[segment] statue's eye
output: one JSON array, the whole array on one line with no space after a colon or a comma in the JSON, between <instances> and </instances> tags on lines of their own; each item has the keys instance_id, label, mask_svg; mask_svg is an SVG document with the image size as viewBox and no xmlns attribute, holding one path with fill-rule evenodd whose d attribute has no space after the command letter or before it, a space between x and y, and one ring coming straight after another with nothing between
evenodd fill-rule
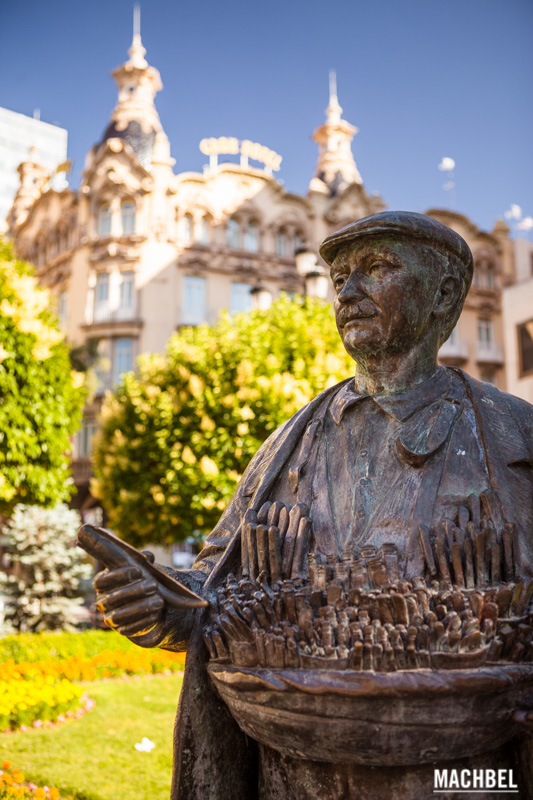
<instances>
[{"instance_id":1,"label":"statue's eye","mask_svg":"<svg viewBox=\"0 0 533 800\"><path fill-rule=\"evenodd\" d=\"M339 274L334 277L333 282L334 286L336 290L340 290L344 285L345 284L347 279L347 275L345 274Z\"/></svg>"},{"instance_id":2,"label":"statue's eye","mask_svg":"<svg viewBox=\"0 0 533 800\"><path fill-rule=\"evenodd\" d=\"M387 269L389 266L388 262L382 261L376 261L371 264L368 270L369 274L370 274L374 273L378 271Z\"/></svg>"}]
</instances>

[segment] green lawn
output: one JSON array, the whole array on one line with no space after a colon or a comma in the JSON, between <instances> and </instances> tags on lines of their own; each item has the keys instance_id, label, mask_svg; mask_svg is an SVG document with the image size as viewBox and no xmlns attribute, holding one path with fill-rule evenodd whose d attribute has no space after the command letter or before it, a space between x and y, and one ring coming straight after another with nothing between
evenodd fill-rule
<instances>
[{"instance_id":1,"label":"green lawn","mask_svg":"<svg viewBox=\"0 0 533 800\"><path fill-rule=\"evenodd\" d=\"M146 677L86 684L88 694L96 700L96 707L81 719L54 728L0 736L0 758L11 760L16 767L22 770L26 777L40 785L57 786L63 795L73 794L76 800L169 800L172 758L172 730L182 679L180 673L167 676ZM156 744L151 752L137 752L134 747L145 736Z\"/></svg>"}]
</instances>

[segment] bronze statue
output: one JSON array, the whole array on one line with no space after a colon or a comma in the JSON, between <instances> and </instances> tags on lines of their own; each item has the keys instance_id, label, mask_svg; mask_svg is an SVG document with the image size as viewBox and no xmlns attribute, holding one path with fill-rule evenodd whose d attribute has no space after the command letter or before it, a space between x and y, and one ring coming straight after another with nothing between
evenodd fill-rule
<instances>
[{"instance_id":1,"label":"bronze statue","mask_svg":"<svg viewBox=\"0 0 533 800\"><path fill-rule=\"evenodd\" d=\"M455 327L472 279L473 258L463 238L430 217L406 212L386 212L359 220L326 238L320 251L331 268L337 325L346 350L357 361L357 374L318 396L271 436L252 460L233 498L191 570L171 573L185 588L169 602L170 583L163 591L156 571L111 559L94 581L106 623L142 646L189 651L175 734L174 800L283 800L425 798L433 793L435 766L465 771L490 768L512 771L522 797L533 796L532 745L526 730L533 720L533 406L451 368L437 367L437 351ZM481 787L472 797L489 797Z\"/></svg>"}]
</instances>

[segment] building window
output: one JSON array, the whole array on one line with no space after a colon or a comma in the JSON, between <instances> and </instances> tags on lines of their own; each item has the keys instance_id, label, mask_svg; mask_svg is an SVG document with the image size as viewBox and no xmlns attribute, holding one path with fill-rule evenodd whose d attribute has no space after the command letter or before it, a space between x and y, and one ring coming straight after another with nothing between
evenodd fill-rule
<instances>
[{"instance_id":1,"label":"building window","mask_svg":"<svg viewBox=\"0 0 533 800\"><path fill-rule=\"evenodd\" d=\"M189 244L192 240L192 218L190 215L186 215L181 217L178 224L178 234L181 244Z\"/></svg>"},{"instance_id":2,"label":"building window","mask_svg":"<svg viewBox=\"0 0 533 800\"><path fill-rule=\"evenodd\" d=\"M135 205L131 202L122 203L121 213L122 211L122 232L126 235L135 233L136 221L136 214Z\"/></svg>"},{"instance_id":3,"label":"building window","mask_svg":"<svg viewBox=\"0 0 533 800\"><path fill-rule=\"evenodd\" d=\"M492 348L493 340L493 323L491 319L479 318L478 321L478 343L481 350L489 350Z\"/></svg>"},{"instance_id":4,"label":"building window","mask_svg":"<svg viewBox=\"0 0 533 800\"><path fill-rule=\"evenodd\" d=\"M67 325L68 303L68 297L66 291L62 291L59 295L58 302L58 318L61 329L66 329Z\"/></svg>"},{"instance_id":5,"label":"building window","mask_svg":"<svg viewBox=\"0 0 533 800\"><path fill-rule=\"evenodd\" d=\"M458 339L457 324L452 330L447 340L447 342L451 345L456 345L458 341Z\"/></svg>"},{"instance_id":6,"label":"building window","mask_svg":"<svg viewBox=\"0 0 533 800\"><path fill-rule=\"evenodd\" d=\"M481 380L492 385L496 387L497 385L496 376L494 370L486 370L481 373Z\"/></svg>"},{"instance_id":7,"label":"building window","mask_svg":"<svg viewBox=\"0 0 533 800\"><path fill-rule=\"evenodd\" d=\"M250 311L252 307L252 293L251 295L252 286L245 283L232 283L231 290L230 313L246 312Z\"/></svg>"},{"instance_id":8,"label":"building window","mask_svg":"<svg viewBox=\"0 0 533 800\"><path fill-rule=\"evenodd\" d=\"M533 374L533 319L517 326L519 357L520 377L522 377Z\"/></svg>"},{"instance_id":9,"label":"building window","mask_svg":"<svg viewBox=\"0 0 533 800\"><path fill-rule=\"evenodd\" d=\"M118 384L125 373L133 371L133 339L129 337L121 337L113 340L113 383Z\"/></svg>"},{"instance_id":10,"label":"building window","mask_svg":"<svg viewBox=\"0 0 533 800\"><path fill-rule=\"evenodd\" d=\"M206 321L206 282L204 278L195 276L185 276L184 281L183 324L190 325L200 324Z\"/></svg>"},{"instance_id":11,"label":"building window","mask_svg":"<svg viewBox=\"0 0 533 800\"><path fill-rule=\"evenodd\" d=\"M56 232L49 237L47 244L48 260L50 260L55 257L58 253L58 236Z\"/></svg>"},{"instance_id":12,"label":"building window","mask_svg":"<svg viewBox=\"0 0 533 800\"><path fill-rule=\"evenodd\" d=\"M119 301L119 315L122 319L127 318L132 318L134 313L134 301L135 297L134 286L134 271L126 271L121 273L121 277Z\"/></svg>"},{"instance_id":13,"label":"building window","mask_svg":"<svg viewBox=\"0 0 533 800\"><path fill-rule=\"evenodd\" d=\"M241 235L240 226L238 222L233 219L229 219L227 223L226 233L227 243L228 247L235 249L239 249L241 246Z\"/></svg>"},{"instance_id":14,"label":"building window","mask_svg":"<svg viewBox=\"0 0 533 800\"><path fill-rule=\"evenodd\" d=\"M496 265L491 255L487 253L481 253L475 257L475 262L473 281L473 285L478 288L485 289L497 289L497 274Z\"/></svg>"},{"instance_id":15,"label":"building window","mask_svg":"<svg viewBox=\"0 0 533 800\"><path fill-rule=\"evenodd\" d=\"M208 245L210 241L210 229L209 222L207 218L203 217L200 221L198 231L198 242L203 245Z\"/></svg>"},{"instance_id":16,"label":"building window","mask_svg":"<svg viewBox=\"0 0 533 800\"><path fill-rule=\"evenodd\" d=\"M287 236L284 230L279 230L276 235L276 255L283 257L287 255Z\"/></svg>"},{"instance_id":17,"label":"building window","mask_svg":"<svg viewBox=\"0 0 533 800\"><path fill-rule=\"evenodd\" d=\"M100 209L98 217L98 234L101 236L109 236L111 233L111 209L109 205L105 205Z\"/></svg>"},{"instance_id":18,"label":"building window","mask_svg":"<svg viewBox=\"0 0 533 800\"><path fill-rule=\"evenodd\" d=\"M94 311L93 318L95 322L103 321L109 318L109 273L99 273L97 276L94 297Z\"/></svg>"},{"instance_id":19,"label":"building window","mask_svg":"<svg viewBox=\"0 0 533 800\"><path fill-rule=\"evenodd\" d=\"M106 338L96 340L96 352L95 373L98 381L97 394L101 394L111 389L111 363L110 340Z\"/></svg>"},{"instance_id":20,"label":"building window","mask_svg":"<svg viewBox=\"0 0 533 800\"><path fill-rule=\"evenodd\" d=\"M303 235L300 233L296 233L294 237L293 246L293 250L294 254L296 254L298 250L302 249L304 245L304 240L305 242Z\"/></svg>"},{"instance_id":21,"label":"building window","mask_svg":"<svg viewBox=\"0 0 533 800\"><path fill-rule=\"evenodd\" d=\"M76 442L75 457L80 458L87 458L91 456L92 452L94 435L97 433L97 426L95 422L91 421L84 421L82 427L78 432L76 436Z\"/></svg>"},{"instance_id":22,"label":"building window","mask_svg":"<svg viewBox=\"0 0 533 800\"><path fill-rule=\"evenodd\" d=\"M251 222L247 225L244 236L244 249L250 252L258 252L259 248L259 230L256 224Z\"/></svg>"}]
</instances>

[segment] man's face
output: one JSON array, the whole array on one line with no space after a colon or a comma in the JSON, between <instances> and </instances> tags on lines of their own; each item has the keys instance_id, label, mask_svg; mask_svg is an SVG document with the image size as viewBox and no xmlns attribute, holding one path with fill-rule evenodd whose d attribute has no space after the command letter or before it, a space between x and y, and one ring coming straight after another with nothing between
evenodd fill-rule
<instances>
[{"instance_id":1,"label":"man's face","mask_svg":"<svg viewBox=\"0 0 533 800\"><path fill-rule=\"evenodd\" d=\"M435 269L436 258L432 258L427 248L409 243L399 238L369 237L359 242L350 244L340 249L331 266L331 275L336 295L334 303L337 326L346 350L353 358L408 351L422 339L434 322L432 312L441 277Z\"/></svg>"}]
</instances>

